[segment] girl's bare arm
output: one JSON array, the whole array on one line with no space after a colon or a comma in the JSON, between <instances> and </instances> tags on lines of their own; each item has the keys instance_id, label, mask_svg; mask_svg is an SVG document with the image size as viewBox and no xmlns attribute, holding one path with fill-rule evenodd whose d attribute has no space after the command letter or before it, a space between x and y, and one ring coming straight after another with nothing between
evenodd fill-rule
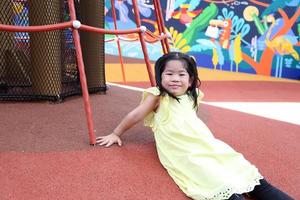
<instances>
[{"instance_id":1,"label":"girl's bare arm","mask_svg":"<svg viewBox=\"0 0 300 200\"><path fill-rule=\"evenodd\" d=\"M125 117L113 131L112 133L106 136L102 136L97 138L97 143L100 145L105 145L106 147L110 146L115 143L119 143L118 144L120 147L122 143L120 137L124 132L132 127L140 121L144 119L149 113L153 111L158 107L159 101L159 96L155 96L151 94L149 94L143 102L125 116Z\"/></svg>"}]
</instances>

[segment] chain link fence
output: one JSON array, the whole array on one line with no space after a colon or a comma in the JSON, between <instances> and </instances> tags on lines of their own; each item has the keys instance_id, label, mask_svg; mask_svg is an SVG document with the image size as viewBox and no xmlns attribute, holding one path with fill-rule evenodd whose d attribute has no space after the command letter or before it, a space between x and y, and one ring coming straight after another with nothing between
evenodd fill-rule
<instances>
[{"instance_id":1,"label":"chain link fence","mask_svg":"<svg viewBox=\"0 0 300 200\"><path fill-rule=\"evenodd\" d=\"M81 94L79 74L77 67L75 48L72 36L71 29L70 29L43 32L0 32L0 100L5 101L14 100L18 101L29 100L41 100L60 101L68 96ZM60 0L5 0L0 2L0 24L22 26L28 26L47 25L70 21L68 6L67 2ZM89 92L106 92L104 65L104 36L98 34L81 32L81 42ZM76 2L76 10L78 19L83 23L92 26L104 28L104 3L100 1L86 1ZM80 13L85 16L80 18Z\"/></svg>"}]
</instances>

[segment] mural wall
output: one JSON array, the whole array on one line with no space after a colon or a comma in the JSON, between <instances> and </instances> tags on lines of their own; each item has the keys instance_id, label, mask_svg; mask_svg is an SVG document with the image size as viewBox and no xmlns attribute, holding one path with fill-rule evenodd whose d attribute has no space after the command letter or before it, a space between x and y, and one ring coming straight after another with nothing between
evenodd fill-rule
<instances>
[{"instance_id":1,"label":"mural wall","mask_svg":"<svg viewBox=\"0 0 300 200\"><path fill-rule=\"evenodd\" d=\"M251 0L246 1L230 0L160 0L162 8L166 29L172 37L170 41L172 51L180 51L192 55L196 58L198 66L218 70L249 73L253 74L286 78L300 80L300 62L299 58L300 52L300 0L265 0L261 1ZM117 25L118 29L127 29L136 28L134 17L132 10L132 0L114 0L114 4L117 12ZM158 34L154 8L152 0L137 0L142 21L142 25L146 26L153 34ZM118 36L121 42L122 54L127 57L143 58L141 47L136 34ZM160 42L151 42L149 38L147 45L151 60L155 60L162 55L162 51ZM105 50L107 54L118 55L117 45L114 35L106 35ZM106 23L105 25L107 29L114 29L114 25L110 0L105 0L105 7Z\"/></svg>"}]
</instances>

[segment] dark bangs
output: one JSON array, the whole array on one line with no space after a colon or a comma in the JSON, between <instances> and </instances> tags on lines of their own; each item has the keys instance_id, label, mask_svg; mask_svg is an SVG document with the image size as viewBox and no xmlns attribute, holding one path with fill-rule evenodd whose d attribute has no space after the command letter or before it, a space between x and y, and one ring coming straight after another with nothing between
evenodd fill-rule
<instances>
[{"instance_id":1,"label":"dark bangs","mask_svg":"<svg viewBox=\"0 0 300 200\"><path fill-rule=\"evenodd\" d=\"M197 88L200 87L201 82L198 76L197 65L194 58L180 52L171 52L169 53L164 55L157 60L155 64L155 74L156 84L158 88L160 91L160 95L165 96L163 95L167 94L178 101L179 103L179 98L169 93L166 89L162 87L161 78L161 76L164 70L167 63L168 62L172 60L178 60L182 62L184 64L192 82L190 87L189 87L187 91L187 95L192 99L194 103L194 107L197 107L198 104L197 99L198 97Z\"/></svg>"}]
</instances>

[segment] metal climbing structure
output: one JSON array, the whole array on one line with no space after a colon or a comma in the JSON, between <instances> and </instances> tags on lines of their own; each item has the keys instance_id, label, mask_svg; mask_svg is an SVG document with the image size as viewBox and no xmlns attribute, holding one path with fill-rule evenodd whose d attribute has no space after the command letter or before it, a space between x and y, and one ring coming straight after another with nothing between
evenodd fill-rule
<instances>
[{"instance_id":1,"label":"metal climbing structure","mask_svg":"<svg viewBox=\"0 0 300 200\"><path fill-rule=\"evenodd\" d=\"M137 28L141 28L141 32L138 32L138 37L141 44L142 49L144 56L145 61L151 85L154 85L155 83L152 73L151 68L151 66L146 46L146 43L162 42L161 43L164 54L170 51L170 49L168 41L168 37L170 37L166 32L163 18L161 9L161 5L159 0L153 0L155 15L158 31L158 35L156 35L149 30L147 30L145 26L142 26L142 24L138 8L137 1L135 0L136 1L132 1L134 16ZM116 39L119 56L121 67L122 72L123 82L126 83L124 64L122 56L122 52L120 43L120 39L117 35L117 39ZM118 30L117 24L117 20L116 11L114 4L115 0L110 0L112 8L112 15L114 22L114 26L115 30Z\"/></svg>"},{"instance_id":2,"label":"metal climbing structure","mask_svg":"<svg viewBox=\"0 0 300 200\"><path fill-rule=\"evenodd\" d=\"M132 0L133 8L136 24L136 28L127 30L117 30L116 17L114 5L114 1L111 0L115 25L115 30L108 30L104 29L104 16L99 13L104 13L104 1L94 0L85 1L69 0L65 1L57 0L11 0L11 1L0 1L0 100L50 100L54 101L61 100L65 97L76 94L82 94L87 122L90 144L95 145L96 143L92 113L89 97L89 93L96 92L106 92L106 87L104 65L104 34L124 35L125 34L138 34L145 60L150 82L154 87L154 79L146 45L145 36L153 37L153 41L160 41L164 53L169 52L168 37L165 31L159 0L153 0L154 8L158 25L159 35L155 35L148 30L142 25L136 0ZM120 43L117 39L121 63L123 66Z\"/></svg>"}]
</instances>

